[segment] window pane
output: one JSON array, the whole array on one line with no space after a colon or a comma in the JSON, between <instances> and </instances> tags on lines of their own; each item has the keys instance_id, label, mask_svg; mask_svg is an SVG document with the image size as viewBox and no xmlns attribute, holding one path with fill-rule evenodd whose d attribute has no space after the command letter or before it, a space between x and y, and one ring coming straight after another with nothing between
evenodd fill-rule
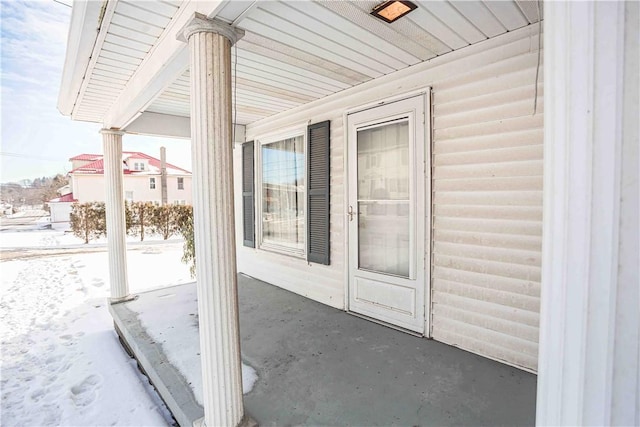
<instances>
[{"instance_id":1,"label":"window pane","mask_svg":"<svg viewBox=\"0 0 640 427\"><path fill-rule=\"evenodd\" d=\"M405 200L409 198L409 179L408 154L409 150L408 137L408 121L402 121L357 132L357 150L358 200Z\"/></svg>"},{"instance_id":2,"label":"window pane","mask_svg":"<svg viewBox=\"0 0 640 427\"><path fill-rule=\"evenodd\" d=\"M271 243L297 250L304 250L304 216L305 196L304 179L305 175L304 138L300 136L268 144L262 145L262 239L264 243Z\"/></svg>"},{"instance_id":3,"label":"window pane","mask_svg":"<svg viewBox=\"0 0 640 427\"><path fill-rule=\"evenodd\" d=\"M405 277L410 277L410 187L408 159L409 151L408 122L404 120L386 124L374 128L359 130L357 134L358 216L358 234L359 264L357 268Z\"/></svg>"},{"instance_id":4,"label":"window pane","mask_svg":"<svg viewBox=\"0 0 640 427\"><path fill-rule=\"evenodd\" d=\"M405 277L409 277L410 255L409 247L410 243L409 234L409 201L392 201L388 202L358 202L359 260L358 268L373 271Z\"/></svg>"}]
</instances>

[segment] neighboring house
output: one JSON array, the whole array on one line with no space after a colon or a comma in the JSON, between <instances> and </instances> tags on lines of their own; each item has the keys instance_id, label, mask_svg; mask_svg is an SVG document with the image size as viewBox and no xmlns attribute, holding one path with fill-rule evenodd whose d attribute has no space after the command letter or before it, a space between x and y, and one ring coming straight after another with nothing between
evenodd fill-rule
<instances>
[{"instance_id":1,"label":"neighboring house","mask_svg":"<svg viewBox=\"0 0 640 427\"><path fill-rule=\"evenodd\" d=\"M638 258L638 3L552 2L543 4L531 1L461 1L389 2L409 14L392 23L373 17L371 2L143 2L136 7L112 0L74 3L59 109L73 119L101 123L106 156L112 161L122 158L122 137L129 133L191 138L195 172L194 207L204 395L205 425L237 425L244 415L239 383L239 356L235 273L239 271L326 304L538 373L538 424L638 424L640 402ZM122 230L122 184L131 172L131 162L105 171L111 226ZM128 300L124 245L110 234L112 303ZM235 249L235 256L214 256Z\"/></svg>"},{"instance_id":2,"label":"neighboring house","mask_svg":"<svg viewBox=\"0 0 640 427\"><path fill-rule=\"evenodd\" d=\"M190 205L192 200L191 181L191 173L186 170L165 162L165 179L163 179L163 166L161 160L140 152L122 152L123 185L123 196L126 201L133 202L151 202L157 204L175 204ZM51 211L51 217L52 227L56 229L68 229L73 202L85 203L90 202L105 202L106 198L104 171L104 156L100 154L81 154L71 158L72 169L69 173L70 180L68 185L58 190L62 197L48 201ZM167 183L164 201L162 188L163 182Z\"/></svg>"},{"instance_id":3,"label":"neighboring house","mask_svg":"<svg viewBox=\"0 0 640 427\"><path fill-rule=\"evenodd\" d=\"M163 204L162 195L162 164L161 160L140 152L123 152L122 156L123 180L123 192L125 200L132 202L147 201L159 204ZM81 154L70 158L73 169L69 172L70 180L70 188L74 198L81 203L106 200L104 170L104 156L100 154ZM191 204L192 199L191 182L191 172L166 162L166 203L173 204Z\"/></svg>"}]
</instances>

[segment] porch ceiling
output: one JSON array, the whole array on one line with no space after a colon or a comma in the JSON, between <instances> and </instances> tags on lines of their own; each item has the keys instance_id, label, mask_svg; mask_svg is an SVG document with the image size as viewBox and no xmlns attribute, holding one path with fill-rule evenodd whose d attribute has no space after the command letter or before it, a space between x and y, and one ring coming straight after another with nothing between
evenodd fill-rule
<instances>
[{"instance_id":1,"label":"porch ceiling","mask_svg":"<svg viewBox=\"0 0 640 427\"><path fill-rule=\"evenodd\" d=\"M74 94L74 85L62 83L60 109L74 119L102 123L108 127L125 127L142 111L182 117L189 117L189 75L186 45L176 45L175 35L187 18L197 11L233 24L247 32L232 52L234 60L236 123L248 124L376 78L538 21L537 2L528 0L486 1L421 1L415 11L393 24L387 24L368 14L379 1L233 1L209 2L151 1L139 2L111 0L104 4L101 25L81 83ZM70 74L79 64L69 64L69 52L64 74Z\"/></svg>"}]
</instances>

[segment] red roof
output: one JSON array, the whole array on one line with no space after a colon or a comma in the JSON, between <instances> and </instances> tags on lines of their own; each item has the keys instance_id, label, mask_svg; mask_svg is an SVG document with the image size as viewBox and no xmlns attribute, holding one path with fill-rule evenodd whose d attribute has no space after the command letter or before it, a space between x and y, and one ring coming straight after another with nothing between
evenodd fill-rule
<instances>
[{"instance_id":1,"label":"red roof","mask_svg":"<svg viewBox=\"0 0 640 427\"><path fill-rule=\"evenodd\" d=\"M100 159L87 164L86 164L75 169L70 172L70 173L79 172L92 173L96 173L100 174L104 173L104 163L102 159Z\"/></svg>"},{"instance_id":2,"label":"red roof","mask_svg":"<svg viewBox=\"0 0 640 427\"><path fill-rule=\"evenodd\" d=\"M71 171L70 173L80 172L85 173L104 174L104 164L102 155L88 154L81 154L71 158L70 160L75 160L92 161L92 162L79 167ZM123 158L132 159L141 159L148 160L150 166L160 169L161 165L161 161L158 159L141 152L127 152L123 152ZM188 174L191 172L166 162L166 167ZM149 172L147 171L134 171L126 169L125 168L124 173L129 174L133 172Z\"/></svg>"},{"instance_id":3,"label":"red roof","mask_svg":"<svg viewBox=\"0 0 640 427\"><path fill-rule=\"evenodd\" d=\"M102 158L102 155L98 154L81 154L68 159L71 161L77 161L75 160L82 161L90 161Z\"/></svg>"},{"instance_id":4,"label":"red roof","mask_svg":"<svg viewBox=\"0 0 640 427\"><path fill-rule=\"evenodd\" d=\"M49 201L49 203L66 202L77 202L78 200L74 198L72 193L70 193L57 198L53 199Z\"/></svg>"}]
</instances>

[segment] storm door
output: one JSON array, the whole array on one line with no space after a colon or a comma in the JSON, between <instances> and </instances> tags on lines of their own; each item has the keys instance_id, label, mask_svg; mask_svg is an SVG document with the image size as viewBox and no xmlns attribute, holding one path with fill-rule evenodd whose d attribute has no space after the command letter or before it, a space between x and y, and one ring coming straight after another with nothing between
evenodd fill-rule
<instances>
[{"instance_id":1,"label":"storm door","mask_svg":"<svg viewBox=\"0 0 640 427\"><path fill-rule=\"evenodd\" d=\"M424 119L426 96L422 95L372 108L348 115L348 144L349 193L347 209L349 233L349 310L385 322L423 334L425 330L425 148L426 141Z\"/></svg>"}]
</instances>

